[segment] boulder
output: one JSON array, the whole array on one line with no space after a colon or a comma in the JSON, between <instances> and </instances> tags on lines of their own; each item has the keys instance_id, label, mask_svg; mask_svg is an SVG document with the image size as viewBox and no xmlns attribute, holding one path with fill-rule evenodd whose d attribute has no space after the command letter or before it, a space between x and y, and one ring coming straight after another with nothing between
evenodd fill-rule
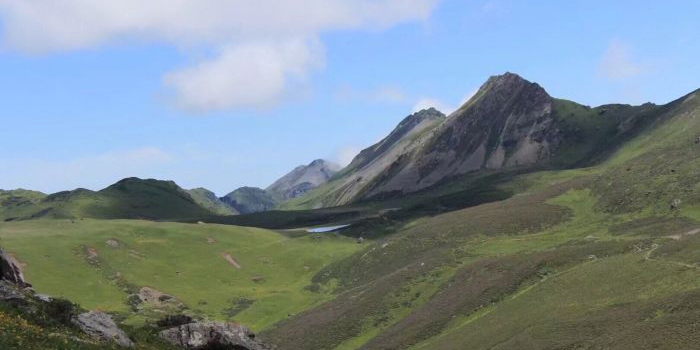
<instances>
[{"instance_id":1,"label":"boulder","mask_svg":"<svg viewBox=\"0 0 700 350\"><path fill-rule=\"evenodd\" d=\"M4 280L0 280L0 301L13 303L20 304L26 304L27 300L26 294L19 290L16 285L8 281Z\"/></svg>"},{"instance_id":2,"label":"boulder","mask_svg":"<svg viewBox=\"0 0 700 350\"><path fill-rule=\"evenodd\" d=\"M116 324L108 314L98 311L91 311L80 314L71 320L76 326L87 334L98 340L106 342L113 342L120 346L127 347L132 347L135 345L122 330L118 328Z\"/></svg>"},{"instance_id":3,"label":"boulder","mask_svg":"<svg viewBox=\"0 0 700 350\"><path fill-rule=\"evenodd\" d=\"M19 263L11 255L0 248L0 280L5 280L10 282L20 287L32 287L25 280Z\"/></svg>"},{"instance_id":4,"label":"boulder","mask_svg":"<svg viewBox=\"0 0 700 350\"><path fill-rule=\"evenodd\" d=\"M268 349L255 340L255 334L245 327L234 323L204 322L186 324L171 328L160 332L160 337L173 344L187 349L196 350L211 348L222 349L249 350L264 350Z\"/></svg>"}]
</instances>

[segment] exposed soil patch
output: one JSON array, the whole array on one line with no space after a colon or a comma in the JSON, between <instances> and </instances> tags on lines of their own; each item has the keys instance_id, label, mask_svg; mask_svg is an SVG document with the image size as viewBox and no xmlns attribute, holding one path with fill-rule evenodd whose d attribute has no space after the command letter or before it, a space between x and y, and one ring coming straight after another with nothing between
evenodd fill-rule
<instances>
[{"instance_id":1,"label":"exposed soil patch","mask_svg":"<svg viewBox=\"0 0 700 350\"><path fill-rule=\"evenodd\" d=\"M235 267L237 269L241 269L241 265L237 262L238 261L229 254L225 253L222 254L222 255L225 260L231 265Z\"/></svg>"},{"instance_id":2,"label":"exposed soil patch","mask_svg":"<svg viewBox=\"0 0 700 350\"><path fill-rule=\"evenodd\" d=\"M87 262L92 265L98 265L99 263L99 256L97 251L96 248L92 247L83 247L83 253Z\"/></svg>"},{"instance_id":3,"label":"exposed soil patch","mask_svg":"<svg viewBox=\"0 0 700 350\"><path fill-rule=\"evenodd\" d=\"M676 234L668 236L667 237L675 240L679 240L685 236L691 236L700 233L700 229L694 229L687 232L680 234Z\"/></svg>"},{"instance_id":4,"label":"exposed soil patch","mask_svg":"<svg viewBox=\"0 0 700 350\"><path fill-rule=\"evenodd\" d=\"M207 243L212 244L217 242L214 238L208 237L207 239L206 237Z\"/></svg>"}]
</instances>

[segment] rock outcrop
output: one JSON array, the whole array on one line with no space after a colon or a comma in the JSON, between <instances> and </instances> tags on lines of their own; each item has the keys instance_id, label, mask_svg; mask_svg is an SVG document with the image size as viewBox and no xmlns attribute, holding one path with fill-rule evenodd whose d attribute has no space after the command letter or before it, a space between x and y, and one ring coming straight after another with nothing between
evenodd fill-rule
<instances>
[{"instance_id":1,"label":"rock outcrop","mask_svg":"<svg viewBox=\"0 0 700 350\"><path fill-rule=\"evenodd\" d=\"M20 287L31 287L30 283L27 283L23 275L20 265L15 258L1 248L0 249L0 280L5 280L16 285Z\"/></svg>"},{"instance_id":2,"label":"rock outcrop","mask_svg":"<svg viewBox=\"0 0 700 350\"><path fill-rule=\"evenodd\" d=\"M135 345L124 332L119 328L108 314L98 311L89 311L78 315L72 319L72 323L84 332L94 338L106 342L113 342L119 346L128 347L132 347Z\"/></svg>"},{"instance_id":3,"label":"rock outcrop","mask_svg":"<svg viewBox=\"0 0 700 350\"><path fill-rule=\"evenodd\" d=\"M202 322L200 323L190 323L168 329L160 332L160 337L173 344L187 349L196 350L212 348L221 349L250 350L266 350L267 348L255 340L255 334L245 327L237 324L229 323Z\"/></svg>"}]
</instances>

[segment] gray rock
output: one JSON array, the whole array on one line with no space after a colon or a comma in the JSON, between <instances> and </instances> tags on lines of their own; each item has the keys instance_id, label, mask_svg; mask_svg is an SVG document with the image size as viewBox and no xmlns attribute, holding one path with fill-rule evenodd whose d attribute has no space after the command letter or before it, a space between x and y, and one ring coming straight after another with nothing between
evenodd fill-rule
<instances>
[{"instance_id":1,"label":"gray rock","mask_svg":"<svg viewBox=\"0 0 700 350\"><path fill-rule=\"evenodd\" d=\"M20 287L31 287L31 285L26 282L23 275L20 265L11 255L0 248L0 280L6 280Z\"/></svg>"},{"instance_id":2,"label":"gray rock","mask_svg":"<svg viewBox=\"0 0 700 350\"><path fill-rule=\"evenodd\" d=\"M230 323L204 322L198 323L191 323L168 329L160 332L160 337L173 344L188 349L195 350L204 349L209 347L222 348L229 348L241 350L265 350L266 348L255 340L255 334L245 327L238 324Z\"/></svg>"},{"instance_id":3,"label":"gray rock","mask_svg":"<svg viewBox=\"0 0 700 350\"><path fill-rule=\"evenodd\" d=\"M37 300L48 303L49 302L53 301L54 299L52 296L44 294L36 294L34 295Z\"/></svg>"},{"instance_id":4,"label":"gray rock","mask_svg":"<svg viewBox=\"0 0 700 350\"><path fill-rule=\"evenodd\" d=\"M112 319L108 314L98 311L90 311L79 315L72 320L73 323L84 332L96 339L106 342L113 342L120 346L127 347L132 347L135 345L122 330L118 328Z\"/></svg>"},{"instance_id":5,"label":"gray rock","mask_svg":"<svg viewBox=\"0 0 700 350\"><path fill-rule=\"evenodd\" d=\"M18 302L22 304L26 303L27 297L25 294L20 291L16 285L8 281L0 280L0 301L7 302Z\"/></svg>"}]
</instances>

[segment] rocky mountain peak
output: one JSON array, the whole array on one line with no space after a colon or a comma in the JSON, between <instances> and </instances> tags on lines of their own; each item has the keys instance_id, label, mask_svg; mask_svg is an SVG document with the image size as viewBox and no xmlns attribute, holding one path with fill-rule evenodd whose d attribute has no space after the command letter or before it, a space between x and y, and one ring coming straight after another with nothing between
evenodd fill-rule
<instances>
[{"instance_id":1,"label":"rocky mountain peak","mask_svg":"<svg viewBox=\"0 0 700 350\"><path fill-rule=\"evenodd\" d=\"M392 133L393 134L399 134L404 135L409 132L417 125L427 120L440 120L446 118L445 114L444 114L433 107L429 107L431 108L421 110L413 113L405 118L400 122Z\"/></svg>"},{"instance_id":2,"label":"rocky mountain peak","mask_svg":"<svg viewBox=\"0 0 700 350\"><path fill-rule=\"evenodd\" d=\"M325 160L321 159L315 159L317 160L313 160L309 165L310 166L324 166L327 162Z\"/></svg>"},{"instance_id":3,"label":"rocky mountain peak","mask_svg":"<svg viewBox=\"0 0 700 350\"><path fill-rule=\"evenodd\" d=\"M549 95L541 86L536 83L531 82L514 73L507 72L501 75L491 76L480 88L474 97L452 114L455 115L461 115L465 113L467 109L472 108L476 110L477 114L498 114L499 110L507 110L514 113L523 113L530 109L535 108L543 104L551 104L552 99Z\"/></svg>"}]
</instances>

